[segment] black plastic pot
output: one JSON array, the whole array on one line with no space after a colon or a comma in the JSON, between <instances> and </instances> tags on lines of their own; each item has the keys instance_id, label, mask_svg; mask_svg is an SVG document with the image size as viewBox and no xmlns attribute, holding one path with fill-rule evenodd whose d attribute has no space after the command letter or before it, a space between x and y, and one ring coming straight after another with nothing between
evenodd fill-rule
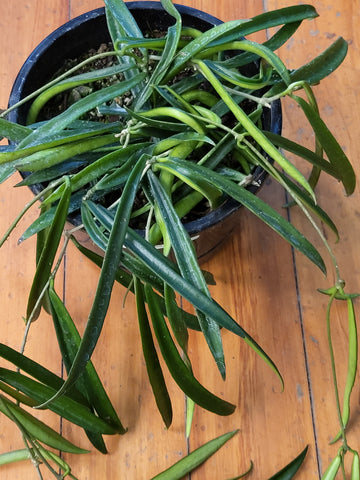
<instances>
[{"instance_id":1,"label":"black plastic pot","mask_svg":"<svg viewBox=\"0 0 360 480\"><path fill-rule=\"evenodd\" d=\"M92 48L97 48L101 43L111 41L107 28L104 8L99 8L82 15L71 20L56 30L42 41L29 56L20 71L15 81L10 95L9 106L11 106L49 81L62 66L65 59L75 58ZM200 219L186 223L186 228L195 241L198 258L203 259L207 258L228 238L232 231L236 227L237 217L241 212L239 203L230 199L221 206ZM164 11L160 2L135 2L127 3L141 30L148 30L155 27L161 30L165 30L174 22L173 18ZM176 5L182 17L184 26L191 27L204 31L222 22L218 19L208 14L186 6ZM266 111L263 120L266 129L277 133L281 132L282 122L281 107L280 102L273 102L271 108ZM21 124L25 123L29 106L26 104L9 113L9 120ZM248 189L255 193L263 183L267 175L261 168L255 168L254 179L257 185L250 185ZM40 187L35 186L32 190L38 194ZM72 223L78 223L75 218L69 217ZM82 235L81 241L87 240L86 235Z\"/></svg>"}]
</instances>

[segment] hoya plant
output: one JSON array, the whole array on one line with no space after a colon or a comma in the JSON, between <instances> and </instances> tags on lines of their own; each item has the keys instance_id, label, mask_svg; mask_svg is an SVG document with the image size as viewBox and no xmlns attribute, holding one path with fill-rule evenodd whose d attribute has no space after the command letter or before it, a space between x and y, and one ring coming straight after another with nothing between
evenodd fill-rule
<instances>
[{"instance_id":1,"label":"hoya plant","mask_svg":"<svg viewBox=\"0 0 360 480\"><path fill-rule=\"evenodd\" d=\"M334 222L318 204L314 190L321 172L338 179L349 196L355 189L355 177L351 164L320 116L312 87L342 64L348 45L341 37L310 62L291 72L275 52L290 39L303 21L318 16L311 5L300 5L266 13L248 20L233 20L203 31L185 24L171 0L162 0L162 8L173 19L165 31L155 27L142 32L123 0L105 0L107 24L112 47L83 58L54 76L50 82L4 111L0 119L0 134L11 142L0 150L1 181L18 171L24 176L20 186L32 187L38 192L4 233L3 244L29 208L41 201L40 215L23 234L21 241L37 234L37 264L26 310L26 336L42 307L51 315L67 375L66 381L7 345L0 345L0 355L17 369L0 368L0 410L20 428L27 447L21 454L46 464L56 475L52 462L72 476L68 467L45 446L75 453L82 452L21 407L47 408L82 427L94 447L106 453L103 435L126 432L90 360L104 324L114 283L118 282L135 294L139 329L147 371L158 408L167 429L172 423L172 406L159 359L159 352L176 383L188 398L187 432L190 428L193 409L196 404L218 415L230 415L236 406L210 392L194 376L188 349L188 329L202 332L222 379L227 375L222 340L222 328L238 336L259 354L283 384L278 368L256 340L212 298L207 285L214 281L210 272L202 271L186 222L218 208L230 200L250 210L311 261L315 267L326 273L325 262L313 244L297 229L255 194L259 169L283 187L320 236L332 260L336 277L335 285L322 293L330 296L329 310L335 299L347 301L349 314L349 367L343 403L337 395L342 445L331 469L338 472L348 451L354 455L354 471L358 471L358 454L347 445L346 434L351 392L356 373L357 336L352 294L345 293L337 262L317 220L322 222L338 236ZM82 337L55 288L55 279L70 240L101 269L96 292ZM316 139L314 152L269 128L269 115L274 115L282 98L287 97L303 111ZM309 179L287 158L286 151L299 157L312 169ZM247 39L248 35L274 27L277 32L262 44ZM9 112L27 105L27 121L22 124L7 120ZM78 242L76 233L84 229L102 255ZM96 68L94 61L111 57L113 64ZM179 296L193 305L193 314L181 307ZM73 226L65 227L69 217Z\"/></svg>"}]
</instances>

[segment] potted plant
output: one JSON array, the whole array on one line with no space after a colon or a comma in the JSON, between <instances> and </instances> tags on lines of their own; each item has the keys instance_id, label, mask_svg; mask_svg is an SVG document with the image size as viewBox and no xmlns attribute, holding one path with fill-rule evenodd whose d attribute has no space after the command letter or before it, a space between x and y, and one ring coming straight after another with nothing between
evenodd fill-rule
<instances>
[{"instance_id":1,"label":"potted plant","mask_svg":"<svg viewBox=\"0 0 360 480\"><path fill-rule=\"evenodd\" d=\"M207 226L243 204L325 272L325 264L315 246L273 209L254 194L266 174L283 186L310 221L333 257L327 241L312 217L317 217L336 233L336 227L328 215L317 205L314 188L321 171L341 181L348 195L355 190L355 177L348 159L320 117L311 85L317 83L340 64L346 53L346 44L341 38L308 64L294 71L289 71L274 51L288 40L302 21L317 16L313 6L303 5L265 14L250 20L198 26L189 22L169 0L161 2L166 20L155 26L145 23L139 29L136 6L106 0L106 21L113 46L95 54L96 59L112 58L110 65L78 71L94 62L94 58L80 59L76 65L45 82L34 94L25 89L25 97L4 112L0 124L0 133L13 143L0 153L3 179L15 171L24 172L23 186L33 186L36 193L32 204L41 199L41 215L23 235L22 240L36 234L38 238L37 267L29 297L26 319L28 329L44 307L51 314L68 377L63 381L22 354L2 345L1 356L32 377L3 368L0 373L2 391L19 402L37 408L47 408L82 426L96 449L106 452L102 434L126 433L89 360L96 345L104 322L114 282L118 281L135 293L144 358L158 408L167 427L172 423L172 409L154 339L172 376L189 399L188 430L195 403L219 415L231 415L235 406L210 392L195 379L187 349L188 328L199 330L204 336L221 376L225 378L225 358L222 346L221 329L226 329L239 336L261 356L282 382L281 375L273 361L260 346L210 295L207 284L214 279L199 266L192 239L203 228L191 229L200 223ZM54 282L69 241L74 241L80 250L101 267L97 291L82 339L55 288ZM315 153L282 136L274 114L279 113L279 99L289 96L304 112L317 138ZM338 469L348 449L345 432L350 395L356 372L354 353L357 348L352 296L346 293L334 258L336 285L323 293L347 302L351 329L350 358L341 429L343 446L331 469ZM35 437L36 421L7 397L2 396L0 407L22 430L31 452L47 464L49 454L41 445L45 436ZM300 155L313 167L308 181L278 148ZM245 39L250 33L270 27L282 27L263 45ZM76 238L77 231L85 230L103 256L83 246ZM74 447L51 432L50 446L77 451ZM194 305L194 315L182 309L176 299L176 293ZM56 256L68 218L74 224L65 231L65 241L56 260ZM49 119L42 113L50 101L53 105ZM19 220L20 214L3 237L4 242ZM58 114L53 113L59 106L64 109ZM156 8L151 2L145 2L150 9ZM11 117L17 107L19 117ZM213 248L205 246L205 255ZM306 99L297 94L302 89Z\"/></svg>"}]
</instances>

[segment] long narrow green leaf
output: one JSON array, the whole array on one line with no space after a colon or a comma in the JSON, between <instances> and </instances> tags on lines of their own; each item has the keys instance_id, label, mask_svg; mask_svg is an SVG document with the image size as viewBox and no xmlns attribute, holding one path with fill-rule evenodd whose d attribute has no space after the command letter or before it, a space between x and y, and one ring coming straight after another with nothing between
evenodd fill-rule
<instances>
[{"instance_id":1,"label":"long narrow green leaf","mask_svg":"<svg viewBox=\"0 0 360 480\"><path fill-rule=\"evenodd\" d=\"M91 214L88 201L83 201L81 208L81 217L84 227L90 238L99 248L105 252L107 248L108 242L108 236L106 236L103 230L99 226L96 222Z\"/></svg>"},{"instance_id":2,"label":"long narrow green leaf","mask_svg":"<svg viewBox=\"0 0 360 480\"><path fill-rule=\"evenodd\" d=\"M106 14L107 16L111 15L113 22L111 25L110 33L111 33L113 43L115 44L117 39L119 36L124 37L128 36L131 37L137 37L141 38L143 37L142 33L137 24L133 16L126 5L122 0L104 0L106 8Z\"/></svg>"},{"instance_id":3,"label":"long narrow green leaf","mask_svg":"<svg viewBox=\"0 0 360 480\"><path fill-rule=\"evenodd\" d=\"M37 402L33 399L28 396L23 394L16 389L11 387L5 383L4 382L0 382L0 390L15 400L16 400L17 404L22 404L31 407L37 406Z\"/></svg>"},{"instance_id":4,"label":"long narrow green leaf","mask_svg":"<svg viewBox=\"0 0 360 480\"><path fill-rule=\"evenodd\" d=\"M0 184L7 180L7 179L15 173L16 169L14 165L4 164L0 164Z\"/></svg>"},{"instance_id":5,"label":"long narrow green leaf","mask_svg":"<svg viewBox=\"0 0 360 480\"><path fill-rule=\"evenodd\" d=\"M201 198L203 197L207 198L213 209L217 207L222 196L222 191L218 188L214 186L214 184L203 177L199 177L197 174L192 172L191 167L187 170L187 175L184 170L182 171L171 168L168 164L160 164L158 168L163 171L166 171L171 173L181 180L184 184L188 185L191 189L196 191L201 194Z\"/></svg>"},{"instance_id":6,"label":"long narrow green leaf","mask_svg":"<svg viewBox=\"0 0 360 480\"><path fill-rule=\"evenodd\" d=\"M159 212L162 217L169 235L172 247L182 276L206 295L210 297L206 282L203 276L197 260L195 250L190 238L181 221L175 212L172 204L156 176L149 170L148 175L154 199L159 208ZM201 328L215 361L223 378L225 378L225 362L219 325L212 319L200 313L198 317Z\"/></svg>"},{"instance_id":7,"label":"long narrow green leaf","mask_svg":"<svg viewBox=\"0 0 360 480\"><path fill-rule=\"evenodd\" d=\"M328 161L321 156L317 154L311 150L293 141L273 132L267 131L262 131L270 141L280 148L287 151L292 153L304 159L314 166L319 167L321 170L339 180L341 180L341 176L336 168Z\"/></svg>"},{"instance_id":8,"label":"long narrow green leaf","mask_svg":"<svg viewBox=\"0 0 360 480\"><path fill-rule=\"evenodd\" d=\"M63 383L63 379L41 365L6 345L0 343L0 356L9 362L10 362L19 369L27 373L40 382L52 388L56 389L60 388ZM74 400L85 405L87 405L86 399L81 392L73 388L73 389L68 392L68 396Z\"/></svg>"},{"instance_id":9,"label":"long narrow green leaf","mask_svg":"<svg viewBox=\"0 0 360 480\"><path fill-rule=\"evenodd\" d=\"M17 421L26 429L26 431L39 441L51 447L64 452L75 453L87 453L89 452L76 446L67 440L61 435L44 423L36 418L26 411L17 405L1 395L0 396L0 411L7 416L12 419L11 416L14 416Z\"/></svg>"},{"instance_id":10,"label":"long narrow green leaf","mask_svg":"<svg viewBox=\"0 0 360 480\"><path fill-rule=\"evenodd\" d=\"M166 76L163 83L167 83L169 79L173 78L193 56L204 49L209 44L217 39L222 37L226 34L233 32L238 32L244 21L240 20L234 20L217 25L212 28L193 40L182 49L178 54L169 73Z\"/></svg>"},{"instance_id":11,"label":"long narrow green leaf","mask_svg":"<svg viewBox=\"0 0 360 480\"><path fill-rule=\"evenodd\" d=\"M156 337L163 357L172 376L183 392L197 404L206 409L219 415L229 415L233 413L236 407L233 405L221 399L210 392L197 381L188 367L182 359L173 341L153 291L150 285L145 284L145 292Z\"/></svg>"},{"instance_id":12,"label":"long narrow green leaf","mask_svg":"<svg viewBox=\"0 0 360 480\"><path fill-rule=\"evenodd\" d=\"M302 23L302 20L298 20L284 25L277 30L274 35L264 42L263 45L272 50L275 51L287 42L293 35ZM230 68L238 68L245 65L258 60L258 56L247 52L246 52L227 59L222 62L223 66Z\"/></svg>"},{"instance_id":13,"label":"long narrow green leaf","mask_svg":"<svg viewBox=\"0 0 360 480\"><path fill-rule=\"evenodd\" d=\"M313 129L317 139L326 153L330 162L337 172L344 186L346 193L349 195L354 192L356 184L356 179L354 171L346 155L324 122L317 113L305 100L300 97L293 95L293 97L302 109L304 112Z\"/></svg>"},{"instance_id":14,"label":"long narrow green leaf","mask_svg":"<svg viewBox=\"0 0 360 480\"><path fill-rule=\"evenodd\" d=\"M18 241L18 243L21 243L29 238L50 226L53 222L56 210L56 207L51 207L50 209L40 214L28 228L27 228Z\"/></svg>"},{"instance_id":15,"label":"long narrow green leaf","mask_svg":"<svg viewBox=\"0 0 360 480\"><path fill-rule=\"evenodd\" d=\"M268 69L271 73L267 75L258 76L254 77L250 77L240 74L237 70L228 68L223 64L226 62L219 62L215 61L205 60L204 62L214 73L218 75L225 80L230 82L233 84L249 90L255 90L266 87L268 84L272 74L272 70Z\"/></svg>"},{"instance_id":16,"label":"long narrow green leaf","mask_svg":"<svg viewBox=\"0 0 360 480\"><path fill-rule=\"evenodd\" d=\"M16 164L16 168L20 171L27 172L34 172L48 168L58 164L80 154L115 143L115 138L114 133L102 136L97 136L77 142L75 142L44 150L39 151L20 159Z\"/></svg>"},{"instance_id":17,"label":"long narrow green leaf","mask_svg":"<svg viewBox=\"0 0 360 480\"><path fill-rule=\"evenodd\" d=\"M334 43L319 55L306 64L291 72L290 71L291 82L305 81L311 85L314 85L318 83L324 78L331 74L343 61L346 56L348 49L348 42L343 39L340 36ZM280 81L273 85L269 91L265 95L267 98L278 94L284 90L285 86L284 82Z\"/></svg>"},{"instance_id":18,"label":"long narrow green leaf","mask_svg":"<svg viewBox=\"0 0 360 480\"><path fill-rule=\"evenodd\" d=\"M81 392L87 396L90 404L95 410L101 419L108 423L122 434L126 432L105 390L92 362L89 360L82 375L75 384ZM54 324L65 365L67 371L69 371L74 360L81 341L80 335L71 317L63 303L55 291L52 282L49 289L49 296L52 309Z\"/></svg>"},{"instance_id":19,"label":"long narrow green leaf","mask_svg":"<svg viewBox=\"0 0 360 480\"><path fill-rule=\"evenodd\" d=\"M58 95L67 90L103 79L110 76L117 75L122 72L128 67L121 65L112 65L114 66L93 70L67 78L57 83L40 94L36 98L31 105L28 113L27 124L35 123L38 113L47 102L56 95Z\"/></svg>"},{"instance_id":20,"label":"long narrow green leaf","mask_svg":"<svg viewBox=\"0 0 360 480\"><path fill-rule=\"evenodd\" d=\"M103 156L83 168L71 177L71 191L74 192L95 181L99 178L106 180L112 174L106 175L106 174L116 168L116 172L124 168L126 176L130 173L131 167L139 157L142 151L146 149L149 145L148 143L140 143L121 148L120 148ZM63 183L49 197L45 199L44 203L47 204L55 202L60 198L65 186ZM132 155L138 152L141 152L135 157ZM127 168L123 167L128 164ZM129 162L133 159L133 163Z\"/></svg>"},{"instance_id":21,"label":"long narrow green leaf","mask_svg":"<svg viewBox=\"0 0 360 480\"><path fill-rule=\"evenodd\" d=\"M37 305L39 297L40 297L49 279L54 260L60 241L67 218L70 202L70 196L71 192L69 179L65 176L66 187L57 207L53 222L51 226L37 266L30 292L28 301L26 318L28 322L31 316L32 321L38 317L40 312L40 305Z\"/></svg>"},{"instance_id":22,"label":"long narrow green leaf","mask_svg":"<svg viewBox=\"0 0 360 480\"><path fill-rule=\"evenodd\" d=\"M93 432L113 435L117 431L107 423L95 415L86 407L67 396L63 396L50 404L49 409L73 423ZM0 368L0 379L5 382L24 393L30 396L40 403L45 401L56 392L56 390L19 373L4 368Z\"/></svg>"},{"instance_id":23,"label":"long narrow green leaf","mask_svg":"<svg viewBox=\"0 0 360 480\"><path fill-rule=\"evenodd\" d=\"M133 203L145 166L147 160L147 156L143 155L138 161L130 175L124 188L122 196L118 206L108 242L95 296L82 339L77 353L67 378L63 386L56 394L54 398L49 398L46 404L61 396L72 386L84 369L94 350L101 332L110 301L112 291L121 257L124 240L131 213Z\"/></svg>"},{"instance_id":24,"label":"long narrow green leaf","mask_svg":"<svg viewBox=\"0 0 360 480\"><path fill-rule=\"evenodd\" d=\"M184 311L179 309L176 302L174 290L168 285L166 283L164 286L164 297L166 309L166 316L167 316L176 341L181 349L184 357L184 361L188 363L188 367L191 368L190 359L189 361L187 350L188 352L188 341L189 337L186 322L183 315Z\"/></svg>"},{"instance_id":25,"label":"long narrow green leaf","mask_svg":"<svg viewBox=\"0 0 360 480\"><path fill-rule=\"evenodd\" d=\"M96 152L86 152L86 154L73 157L62 163L46 169L31 173L25 177L22 181L17 183L15 187L25 186L29 186L37 184L49 184L52 180L60 178L64 175L70 175L78 171L90 163L97 160L102 153L94 151Z\"/></svg>"},{"instance_id":26,"label":"long narrow green leaf","mask_svg":"<svg viewBox=\"0 0 360 480\"><path fill-rule=\"evenodd\" d=\"M277 9L257 15L251 19L244 21L240 29L240 32L232 33L221 38L220 41L214 42L213 45L217 45L221 42L227 42L237 40L242 36L246 37L248 35L274 27L300 21L316 18L318 15L314 7L311 5L304 4L306 5L296 5Z\"/></svg>"},{"instance_id":27,"label":"long narrow green leaf","mask_svg":"<svg viewBox=\"0 0 360 480\"><path fill-rule=\"evenodd\" d=\"M71 469L67 463L58 455L40 445L35 445L31 448L26 448L12 451L0 455L0 465L3 465L24 460L29 460L33 461L41 458L42 461L47 461L54 462L56 466L63 470L63 478L69 474L73 480L78 480L71 473Z\"/></svg>"},{"instance_id":28,"label":"long narrow green leaf","mask_svg":"<svg viewBox=\"0 0 360 480\"><path fill-rule=\"evenodd\" d=\"M308 447L306 447L299 455L286 466L269 479L270 480L289 480L293 479L293 478L301 466L304 460L307 453Z\"/></svg>"},{"instance_id":29,"label":"long narrow green leaf","mask_svg":"<svg viewBox=\"0 0 360 480\"><path fill-rule=\"evenodd\" d=\"M138 318L142 344L142 349L151 386L153 391L157 406L165 424L166 428L169 428L172 422L172 415L173 417L171 402L155 346L152 335L145 306L145 299L143 287L138 278L134 277L135 291ZM153 300L157 302L157 298Z\"/></svg>"},{"instance_id":30,"label":"long narrow green leaf","mask_svg":"<svg viewBox=\"0 0 360 480\"><path fill-rule=\"evenodd\" d=\"M16 165L14 161L41 151L72 143L75 143L97 135L101 135L111 133L118 133L119 127L118 123L105 124L98 124L93 121L94 125L90 126L89 125L73 128L59 132L55 132L45 139L41 139L40 142L36 142L28 147L20 148L18 144L17 147L7 151L3 152L0 151L0 164L3 164L12 162ZM34 131L30 130L29 134Z\"/></svg>"},{"instance_id":31,"label":"long narrow green leaf","mask_svg":"<svg viewBox=\"0 0 360 480\"><path fill-rule=\"evenodd\" d=\"M155 476L150 480L179 480L199 466L218 450L238 432L237 429L236 431L230 432L220 436L210 441L198 448L163 472Z\"/></svg>"},{"instance_id":32,"label":"long narrow green leaf","mask_svg":"<svg viewBox=\"0 0 360 480\"><path fill-rule=\"evenodd\" d=\"M339 233L337 228L333 221L323 209L314 203L312 198L307 195L307 193L300 189L297 185L284 175L280 173L281 177L285 183L289 188L289 193L294 194L301 200L303 204L308 206L317 216L319 219L333 231L336 236L337 241L339 238Z\"/></svg>"},{"instance_id":33,"label":"long narrow green leaf","mask_svg":"<svg viewBox=\"0 0 360 480\"><path fill-rule=\"evenodd\" d=\"M191 169L199 175L207 179L207 181L211 181L230 196L242 204L285 239L291 245L305 255L324 272L326 271L325 265L320 255L313 245L292 225L266 203L243 187L239 186L223 176L215 172L196 164L192 164ZM162 163L168 163L172 168L187 171L189 167L187 162L185 162L180 159L168 159Z\"/></svg>"},{"instance_id":34,"label":"long narrow green leaf","mask_svg":"<svg viewBox=\"0 0 360 480\"><path fill-rule=\"evenodd\" d=\"M116 48L120 48L123 46L118 44L118 39L121 37L132 37L143 38L143 35L133 16L123 0L104 0L107 23L108 28L113 44ZM135 77L141 72L135 61L131 56L125 55L118 55L118 62L126 67L124 74L126 80L130 80ZM143 80L131 87L134 98L137 98L141 93L145 86ZM144 60L146 63L148 57L146 49L140 49Z\"/></svg>"},{"instance_id":35,"label":"long narrow green leaf","mask_svg":"<svg viewBox=\"0 0 360 480\"><path fill-rule=\"evenodd\" d=\"M272 66L282 79L286 85L290 85L290 76L288 71L281 59L270 49L263 44L260 44L246 40L241 40L229 44L229 48L225 45L220 48L226 50L230 48L247 51L256 55L260 58L264 59L268 64ZM206 55L206 51L196 57L201 58ZM221 69L216 71L223 77ZM207 64L206 59L203 63Z\"/></svg>"}]
</instances>

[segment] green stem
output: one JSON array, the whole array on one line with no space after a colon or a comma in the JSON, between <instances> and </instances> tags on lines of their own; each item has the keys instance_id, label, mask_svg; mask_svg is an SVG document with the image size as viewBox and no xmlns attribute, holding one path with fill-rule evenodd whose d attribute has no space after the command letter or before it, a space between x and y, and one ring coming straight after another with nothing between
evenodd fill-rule
<instances>
[{"instance_id":1,"label":"green stem","mask_svg":"<svg viewBox=\"0 0 360 480\"><path fill-rule=\"evenodd\" d=\"M293 192L283 180L276 169L251 143L244 139L243 141L256 156L258 157L262 164L266 166L266 169L278 182L293 198L296 203L302 211L313 227L319 236L324 245L328 252L333 264L335 270L336 276L336 284L339 286L343 285L343 281L341 277L338 264L335 256L329 244L321 230L316 223L310 213L296 194L297 193Z\"/></svg>"},{"instance_id":2,"label":"green stem","mask_svg":"<svg viewBox=\"0 0 360 480\"><path fill-rule=\"evenodd\" d=\"M32 320L37 310L41 304L44 297L47 291L51 281L55 278L57 272L65 255L68 244L73 233L83 228L82 224L70 230L64 232L64 236L65 238L63 246L59 254L58 259L49 277L49 278L39 296L29 317L27 321L22 343L21 350L20 348L21 353L24 353L25 348L30 327L32 323Z\"/></svg>"},{"instance_id":3,"label":"green stem","mask_svg":"<svg viewBox=\"0 0 360 480\"><path fill-rule=\"evenodd\" d=\"M327 308L326 314L327 334L329 350L330 353L331 365L335 395L336 407L341 432L341 436L343 441L343 446L344 450L348 449L345 431L345 427L342 419L342 415L340 401L338 385L337 378L335 357L333 347L331 332L330 318L331 308L333 302L337 293L337 289L334 289L334 291L330 298Z\"/></svg>"},{"instance_id":4,"label":"green stem","mask_svg":"<svg viewBox=\"0 0 360 480\"><path fill-rule=\"evenodd\" d=\"M19 222L29 209L48 192L52 190L56 186L62 182L62 178L52 183L38 194L34 196L30 202L28 202L18 215L15 218L3 236L0 241L0 249L2 246L8 238Z\"/></svg>"},{"instance_id":5,"label":"green stem","mask_svg":"<svg viewBox=\"0 0 360 480\"><path fill-rule=\"evenodd\" d=\"M22 99L18 102L2 112L1 111L0 117L5 117L9 113L37 96L60 81L66 78L70 75L74 73L79 69L88 64L98 59L103 58L108 56L117 55L117 51L111 51L95 55L81 62L58 77L33 92L29 95Z\"/></svg>"}]
</instances>

